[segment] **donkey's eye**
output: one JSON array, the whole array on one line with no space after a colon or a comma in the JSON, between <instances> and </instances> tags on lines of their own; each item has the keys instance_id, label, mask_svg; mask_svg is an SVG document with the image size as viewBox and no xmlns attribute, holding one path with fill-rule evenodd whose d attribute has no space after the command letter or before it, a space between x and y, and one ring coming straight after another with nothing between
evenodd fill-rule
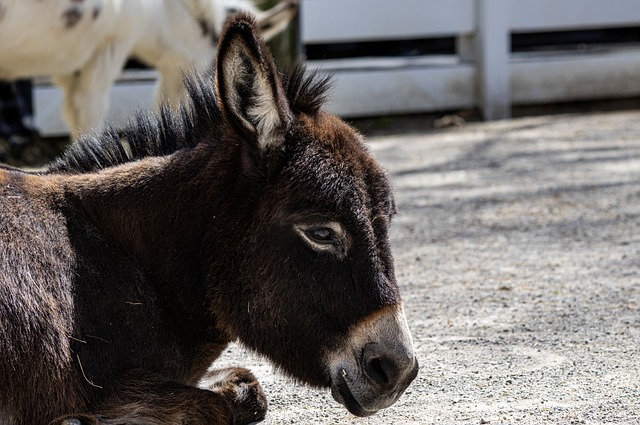
<instances>
[{"instance_id":1,"label":"donkey's eye","mask_svg":"<svg viewBox=\"0 0 640 425\"><path fill-rule=\"evenodd\" d=\"M337 242L333 230L327 227L319 227L315 228L310 228L305 231L306 235L313 241L319 244L332 244Z\"/></svg>"},{"instance_id":2,"label":"donkey's eye","mask_svg":"<svg viewBox=\"0 0 640 425\"><path fill-rule=\"evenodd\" d=\"M293 225L294 229L304 242L316 251L332 253L338 256L338 258L343 258L346 256L350 246L351 238L345 228L340 222L326 219L316 219L312 218L297 223Z\"/></svg>"}]
</instances>

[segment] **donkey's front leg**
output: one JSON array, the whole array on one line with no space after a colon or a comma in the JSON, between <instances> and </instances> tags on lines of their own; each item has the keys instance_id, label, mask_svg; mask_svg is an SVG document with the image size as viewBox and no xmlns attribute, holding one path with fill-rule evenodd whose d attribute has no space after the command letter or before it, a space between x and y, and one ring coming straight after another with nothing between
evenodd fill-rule
<instances>
[{"instance_id":1,"label":"donkey's front leg","mask_svg":"<svg viewBox=\"0 0 640 425\"><path fill-rule=\"evenodd\" d=\"M142 370L132 370L121 376L117 383L110 388L108 395L98 406L95 414L75 414L56 419L50 425L165 425L191 424L198 425L246 424L264 419L266 412L266 399L262 390L254 376L246 369L234 368L212 373L207 378L207 389L193 387L168 381L156 374Z\"/></svg>"},{"instance_id":2,"label":"donkey's front leg","mask_svg":"<svg viewBox=\"0 0 640 425\"><path fill-rule=\"evenodd\" d=\"M267 410L267 401L261 386L255 377L249 370L242 368L228 368L210 371L199 381L198 387L215 393L224 395L225 400L229 403L233 412L235 423L239 424L252 423L264 420Z\"/></svg>"}]
</instances>

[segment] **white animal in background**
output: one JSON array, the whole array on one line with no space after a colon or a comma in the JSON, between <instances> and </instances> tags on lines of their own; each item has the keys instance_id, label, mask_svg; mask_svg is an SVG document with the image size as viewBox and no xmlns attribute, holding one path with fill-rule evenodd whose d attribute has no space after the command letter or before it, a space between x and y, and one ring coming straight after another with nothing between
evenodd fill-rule
<instances>
[{"instance_id":1,"label":"white animal in background","mask_svg":"<svg viewBox=\"0 0 640 425\"><path fill-rule=\"evenodd\" d=\"M216 42L224 21L230 12L243 10L254 13L263 31L262 36L268 39L284 29L297 10L297 0L283 0L269 11L260 11L248 0L0 0L0 80L10 80L39 76L52 76L54 81L64 92L63 116L75 137L85 131L101 129L108 110L109 90L121 72L128 58L135 58L159 71L157 95L158 103L165 100L176 106L184 92L183 74L192 71L202 71L211 67L215 58Z\"/></svg>"}]
</instances>

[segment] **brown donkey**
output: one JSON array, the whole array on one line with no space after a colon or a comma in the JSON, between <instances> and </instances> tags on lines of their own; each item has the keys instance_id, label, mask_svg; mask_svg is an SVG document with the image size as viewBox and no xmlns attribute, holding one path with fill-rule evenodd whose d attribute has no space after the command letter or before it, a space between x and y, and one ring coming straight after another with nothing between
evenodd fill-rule
<instances>
[{"instance_id":1,"label":"brown donkey","mask_svg":"<svg viewBox=\"0 0 640 425\"><path fill-rule=\"evenodd\" d=\"M236 368L207 371L229 342L236 340L270 359L283 372L308 385L330 388L334 398L356 416L367 416L394 403L417 374L418 368L397 285L387 232L395 207L387 175L366 148L361 136L337 118L321 110L327 81L306 77L300 68L281 78L250 17L238 14L226 25L219 47L216 76L190 79L190 102L177 114L164 109L157 118L141 114L126 128L79 140L45 173L30 173L7 167L0 167L0 424L205 424L248 423L265 418L267 402L255 377L245 369Z\"/></svg>"}]
</instances>

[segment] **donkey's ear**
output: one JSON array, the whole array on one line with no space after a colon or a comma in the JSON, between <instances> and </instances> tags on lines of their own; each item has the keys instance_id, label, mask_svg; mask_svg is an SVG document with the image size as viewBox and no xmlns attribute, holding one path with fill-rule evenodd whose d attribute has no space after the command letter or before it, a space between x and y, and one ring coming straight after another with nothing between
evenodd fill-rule
<instances>
[{"instance_id":1,"label":"donkey's ear","mask_svg":"<svg viewBox=\"0 0 640 425\"><path fill-rule=\"evenodd\" d=\"M223 110L239 130L256 141L260 152L270 149L281 147L284 141L284 136L292 121L292 114L282 88L282 83L270 53L259 38L255 21L249 14L237 14L230 19L225 26L219 43L217 63L217 83Z\"/></svg>"}]
</instances>

